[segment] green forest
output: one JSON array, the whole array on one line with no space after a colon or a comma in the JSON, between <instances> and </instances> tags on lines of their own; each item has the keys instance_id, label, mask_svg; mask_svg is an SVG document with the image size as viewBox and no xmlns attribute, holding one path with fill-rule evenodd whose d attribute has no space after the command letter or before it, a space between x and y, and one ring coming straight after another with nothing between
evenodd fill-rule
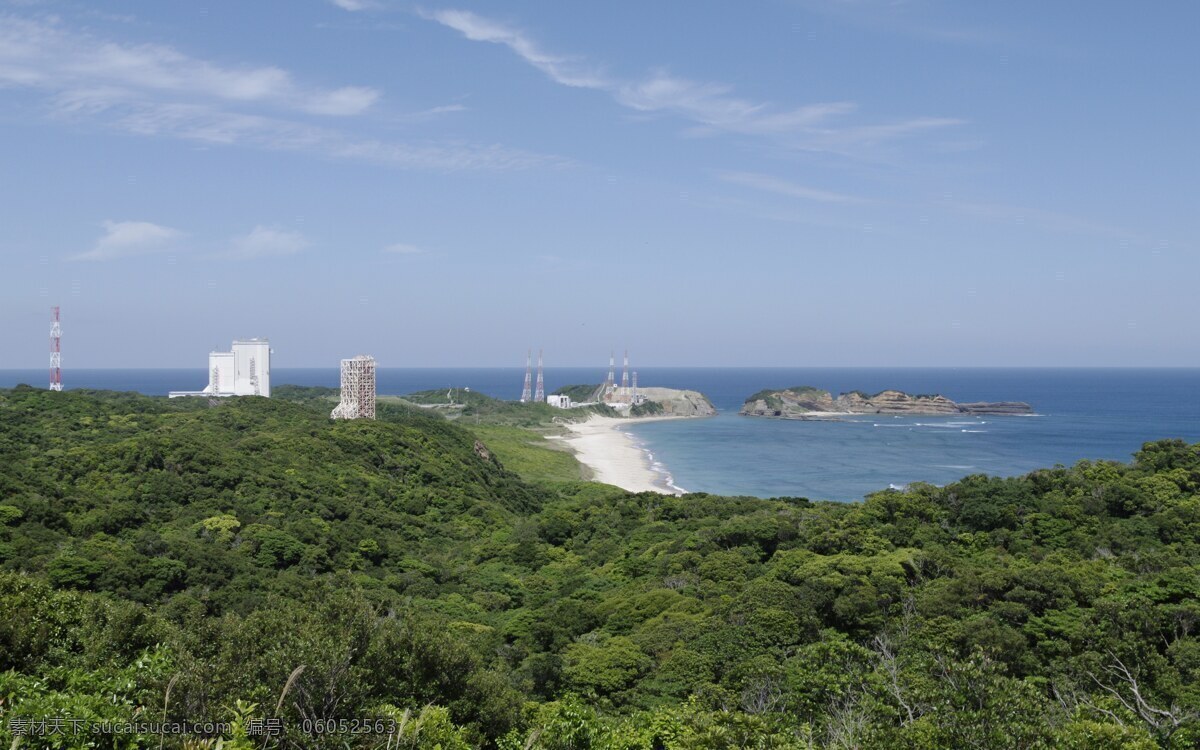
<instances>
[{"instance_id":1,"label":"green forest","mask_svg":"<svg viewBox=\"0 0 1200 750\"><path fill-rule=\"evenodd\" d=\"M749 748L1194 748L1200 744L1200 447L1172 439L1148 443L1127 463L1088 461L1013 478L969 476L953 484L881 491L854 503L628 492L586 481L570 455L538 444L551 415L460 396L459 414L383 399L377 421L331 421L328 389L280 388L276 398L175 399L96 391L49 392L20 386L0 393L0 745L7 748L383 748L541 750L650 750ZM107 729L137 722L193 725L184 733L123 732Z\"/></svg>"}]
</instances>

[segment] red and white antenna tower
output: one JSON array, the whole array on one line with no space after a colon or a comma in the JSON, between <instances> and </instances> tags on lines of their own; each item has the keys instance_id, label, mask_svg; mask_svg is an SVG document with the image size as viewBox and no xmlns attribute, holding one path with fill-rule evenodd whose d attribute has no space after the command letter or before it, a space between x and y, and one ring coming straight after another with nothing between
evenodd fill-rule
<instances>
[{"instance_id":1,"label":"red and white antenna tower","mask_svg":"<svg viewBox=\"0 0 1200 750\"><path fill-rule=\"evenodd\" d=\"M63 390L61 375L61 339L60 310L59 306L53 306L52 310L50 336L50 378L49 389L54 392Z\"/></svg>"},{"instance_id":2,"label":"red and white antenna tower","mask_svg":"<svg viewBox=\"0 0 1200 750\"><path fill-rule=\"evenodd\" d=\"M626 348L624 355L622 381L622 388L627 388L629 385L629 362L628 351Z\"/></svg>"},{"instance_id":3,"label":"red and white antenna tower","mask_svg":"<svg viewBox=\"0 0 1200 750\"><path fill-rule=\"evenodd\" d=\"M543 373L543 354L541 349L539 349L539 355L537 365L536 388L534 396L535 402L541 403L545 402L544 382Z\"/></svg>"},{"instance_id":4,"label":"red and white antenna tower","mask_svg":"<svg viewBox=\"0 0 1200 750\"><path fill-rule=\"evenodd\" d=\"M527 403L532 400L531 377L531 361L532 353L530 348L527 354L527 364L522 393L520 399L520 403Z\"/></svg>"}]
</instances>

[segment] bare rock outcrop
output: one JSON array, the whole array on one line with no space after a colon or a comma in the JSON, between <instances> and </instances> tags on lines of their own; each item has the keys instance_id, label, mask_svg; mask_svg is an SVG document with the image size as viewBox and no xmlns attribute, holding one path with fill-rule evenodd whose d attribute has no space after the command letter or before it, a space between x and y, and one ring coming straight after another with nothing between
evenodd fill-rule
<instances>
[{"instance_id":1,"label":"bare rock outcrop","mask_svg":"<svg viewBox=\"0 0 1200 750\"><path fill-rule=\"evenodd\" d=\"M698 391L653 387L639 388L639 394L643 395L650 401L656 402L662 406L662 411L657 413L662 416L711 416L717 413L715 408L706 396Z\"/></svg>"}]
</instances>

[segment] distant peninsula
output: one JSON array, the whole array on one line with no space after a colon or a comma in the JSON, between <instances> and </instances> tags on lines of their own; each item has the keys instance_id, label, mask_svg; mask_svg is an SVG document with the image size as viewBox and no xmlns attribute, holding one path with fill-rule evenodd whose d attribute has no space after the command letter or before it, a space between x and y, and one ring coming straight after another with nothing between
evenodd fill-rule
<instances>
[{"instance_id":1,"label":"distant peninsula","mask_svg":"<svg viewBox=\"0 0 1200 750\"><path fill-rule=\"evenodd\" d=\"M1032 413L1032 407L1027 403L1014 401L957 403L941 395L912 395L896 390L885 390L872 395L859 391L852 391L835 397L828 391L809 386L800 386L778 390L763 390L747 398L739 413L748 416L806 420L828 420L854 414L951 416L956 415L1020 415Z\"/></svg>"}]
</instances>

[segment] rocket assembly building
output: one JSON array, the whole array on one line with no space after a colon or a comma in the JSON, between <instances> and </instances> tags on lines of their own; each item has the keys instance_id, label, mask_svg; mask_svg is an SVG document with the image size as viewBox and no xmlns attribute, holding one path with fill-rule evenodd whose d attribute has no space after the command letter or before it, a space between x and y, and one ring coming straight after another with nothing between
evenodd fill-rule
<instances>
[{"instance_id":1,"label":"rocket assembly building","mask_svg":"<svg viewBox=\"0 0 1200 750\"><path fill-rule=\"evenodd\" d=\"M234 340L230 352L210 352L208 368L210 378L208 386L203 391L173 391L168 394L171 398L195 396L220 397L256 395L270 397L270 347L267 339Z\"/></svg>"}]
</instances>

